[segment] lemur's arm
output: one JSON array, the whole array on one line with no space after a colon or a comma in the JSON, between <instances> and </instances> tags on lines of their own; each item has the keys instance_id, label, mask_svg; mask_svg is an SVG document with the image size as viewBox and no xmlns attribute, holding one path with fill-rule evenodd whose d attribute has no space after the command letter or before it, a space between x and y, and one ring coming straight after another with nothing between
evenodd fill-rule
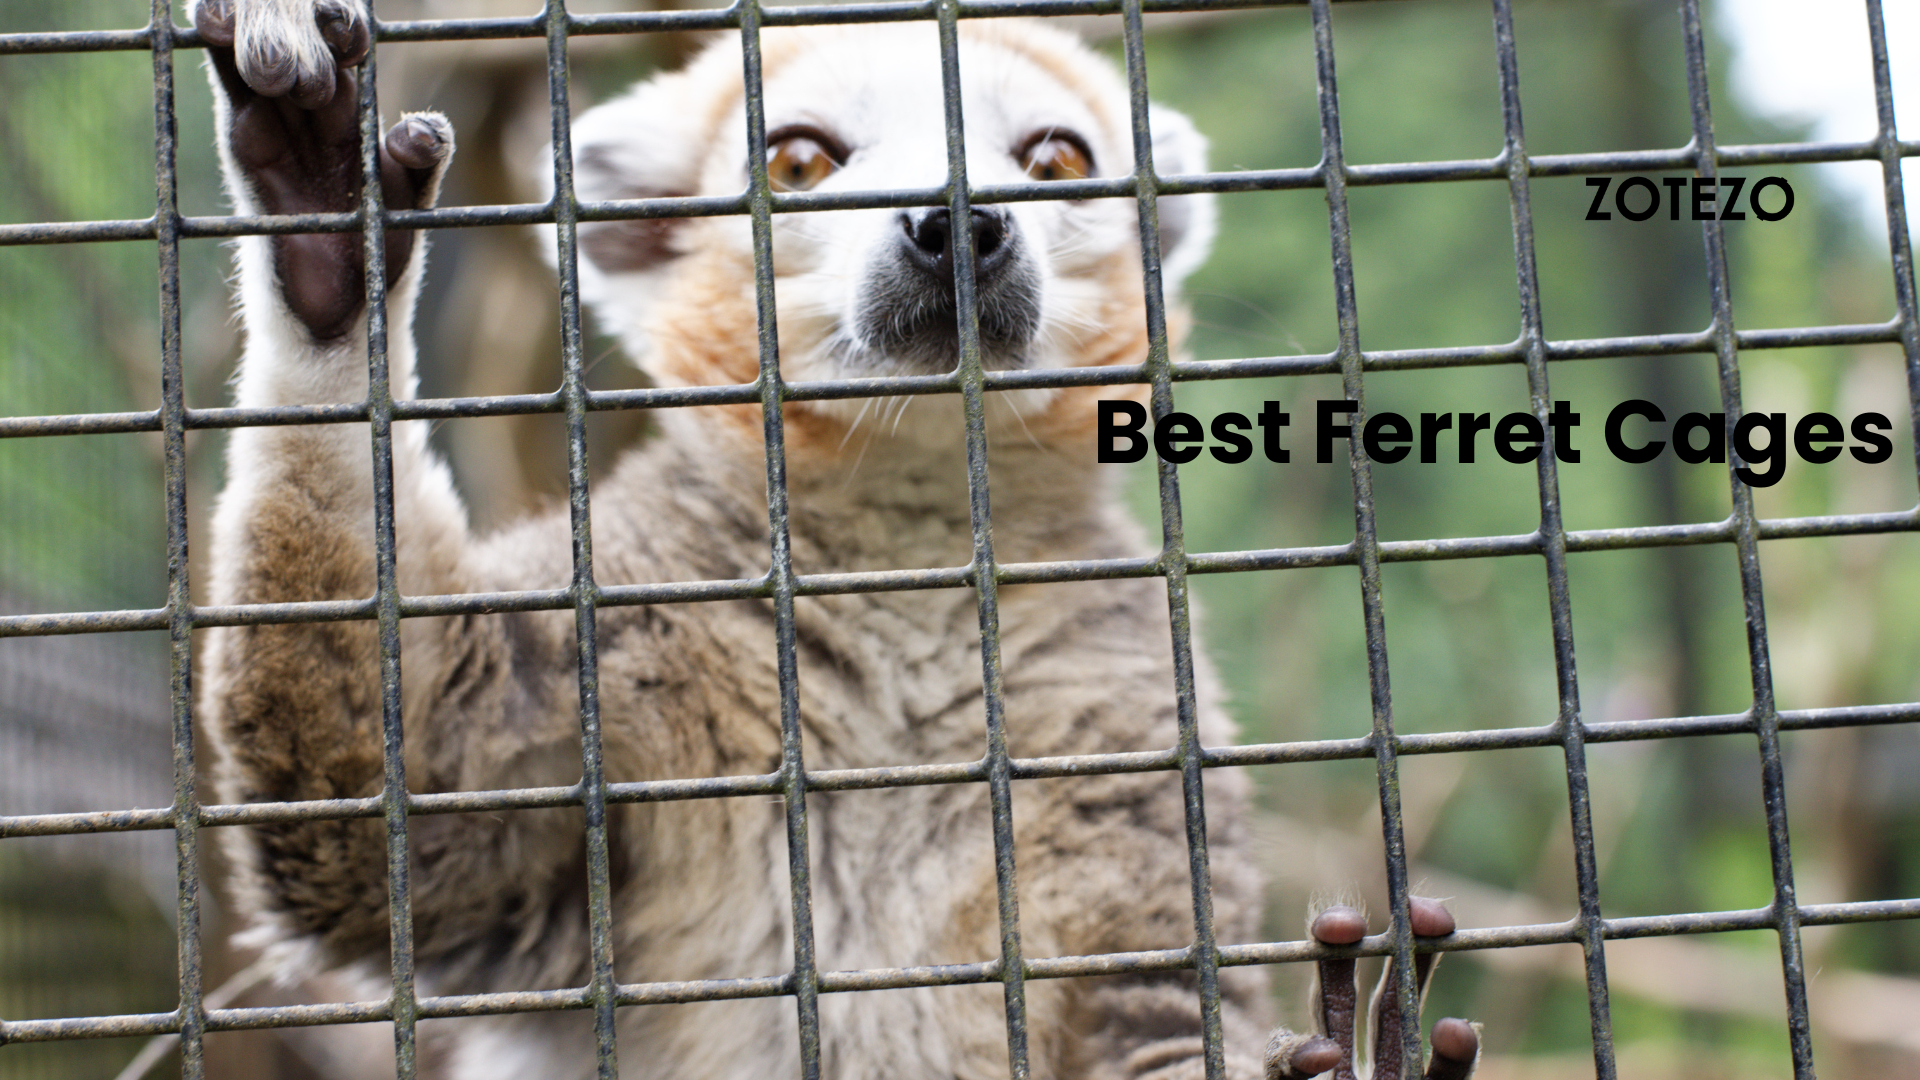
<instances>
[{"instance_id":1,"label":"lemur's arm","mask_svg":"<svg viewBox=\"0 0 1920 1080\"><path fill-rule=\"evenodd\" d=\"M207 40L220 152L229 193L241 213L352 211L362 195L356 68L368 53L370 25L355 0L245 0L199 0L193 17ZM358 621L233 628L212 634L204 673L207 717L223 748L224 797L252 801L364 797L382 790L380 673L375 627ZM213 594L217 604L360 598L374 593L372 443L364 423L239 429L230 444L228 483L214 521ZM553 772L570 735L577 770L578 738L527 669L565 671L570 637L563 619L516 617L410 620L403 624L404 712L410 787L416 790L569 782ZM241 406L361 401L368 389L363 236L350 233L244 238L238 245L238 286L246 343L235 394ZM413 818L412 827L416 941L423 959L454 958L497 921L495 908L523 911L550 905L557 871L581 845L564 811L535 814ZM234 838L242 892L270 938L319 940L333 962L381 955L387 942L386 857L378 820L260 826ZM465 512L444 466L427 448L425 423L393 425L393 476L400 589L412 595L462 592L493 584L475 572ZM385 205L413 208L431 206L453 148L451 127L437 114L414 114L391 128L379 152ZM386 240L390 384L398 398L412 394L414 349L409 324L424 256L413 232L394 230ZM262 16L302 34L263 34ZM500 737L511 712L514 738ZM323 62L297 52L311 44Z\"/></svg>"}]
</instances>

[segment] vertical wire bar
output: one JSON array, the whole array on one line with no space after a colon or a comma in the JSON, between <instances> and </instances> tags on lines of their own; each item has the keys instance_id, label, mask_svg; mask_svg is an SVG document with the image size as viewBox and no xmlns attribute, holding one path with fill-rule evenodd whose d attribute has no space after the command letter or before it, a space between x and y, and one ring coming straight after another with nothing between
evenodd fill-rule
<instances>
[{"instance_id":1,"label":"vertical wire bar","mask_svg":"<svg viewBox=\"0 0 1920 1080\"><path fill-rule=\"evenodd\" d=\"M576 624L579 708L582 745L582 801L584 817L591 973L588 992L593 1004L597 1073L600 1080L618 1080L614 968L607 800L597 669L597 585L593 574L587 434L587 391L584 377L577 253L577 215L570 134L568 15L564 0L546 0L545 18L554 182L553 200L559 284L564 406L567 429L569 506L572 568L571 588Z\"/></svg>"},{"instance_id":2,"label":"vertical wire bar","mask_svg":"<svg viewBox=\"0 0 1920 1080\"><path fill-rule=\"evenodd\" d=\"M1753 695L1752 714L1761 760L1763 797L1774 883L1773 918L1779 938L1785 988L1788 1032L1796 1080L1814 1080L1805 973L1788 825L1779 719L1773 689L1756 526L1751 491L1733 471L1743 465L1736 450L1727 455ZM1711 218L1702 224L1713 320L1712 328L1728 445L1733 447L1732 429L1741 411L1741 388L1724 238L1719 222ZM1703 34L1698 0L1681 0L1696 173L1705 178L1717 178L1717 165Z\"/></svg>"},{"instance_id":3,"label":"vertical wire bar","mask_svg":"<svg viewBox=\"0 0 1920 1080\"><path fill-rule=\"evenodd\" d=\"M1350 421L1349 461L1355 504L1355 553L1360 576L1372 713L1371 740L1376 762L1397 984L1389 989L1400 999L1402 1076L1419 1075L1422 1053L1408 904L1408 878L1382 596L1378 542L1369 463L1361 437L1366 415L1342 139L1329 0L1311 0L1323 156L1320 165L1329 210L1331 249L1339 337L1338 352L1344 396L1360 405ZM1375 1032L1376 1047L1384 1054L1387 1039Z\"/></svg>"},{"instance_id":4,"label":"vertical wire bar","mask_svg":"<svg viewBox=\"0 0 1920 1080\"><path fill-rule=\"evenodd\" d=\"M1187 564L1177 466L1155 454L1163 545L1160 568L1166 582L1172 639L1178 731L1178 757L1183 793L1195 936L1193 959L1201 1001L1203 1054L1207 1080L1222 1080L1225 1069L1217 942L1214 920L1202 766L1203 749L1198 730ZM1158 182L1153 160L1141 0L1124 0L1122 7L1124 52L1129 95L1148 345L1147 365L1151 381L1152 411L1156 420L1174 410L1157 214Z\"/></svg>"},{"instance_id":5,"label":"vertical wire bar","mask_svg":"<svg viewBox=\"0 0 1920 1080\"><path fill-rule=\"evenodd\" d=\"M167 606L170 653L170 693L174 796L172 810L177 882L176 917L179 1028L182 1080L197 1080L204 1075L203 1044L205 1009L203 997L199 897L199 808L196 791L196 763L192 724L192 660L186 488L184 379L181 343L179 223L177 192L177 145L171 0L153 0L149 27L154 76L156 187L156 232L159 266L161 354L161 409L168 566Z\"/></svg>"},{"instance_id":6,"label":"vertical wire bar","mask_svg":"<svg viewBox=\"0 0 1920 1080\"><path fill-rule=\"evenodd\" d=\"M376 603L383 738L383 811L387 852L391 998L396 1080L412 1080L416 1073L417 1010L409 864L408 817L411 802L405 774L392 443L393 401L388 357L387 284L384 208L379 159L381 137L376 74L377 45L371 45L361 68L358 100L362 163L361 214L363 235L374 500ZM369 3L372 39L378 41L378 20Z\"/></svg>"},{"instance_id":7,"label":"vertical wire bar","mask_svg":"<svg viewBox=\"0 0 1920 1080\"><path fill-rule=\"evenodd\" d=\"M1914 438L1916 479L1920 481L1920 305L1917 301L1911 239L1904 196L1902 164L1898 139L1883 12L1880 0L1866 0L1878 121L1876 151L1882 166L1886 214L1900 332L1909 385L1909 419Z\"/></svg>"},{"instance_id":8,"label":"vertical wire bar","mask_svg":"<svg viewBox=\"0 0 1920 1080\"><path fill-rule=\"evenodd\" d=\"M805 777L795 642L794 592L783 418L786 391L779 367L771 220L772 192L767 168L760 0L740 0L739 15L743 56L751 218L759 356L758 382L763 418L775 625L782 745L781 774L788 846L794 958L789 991L796 997L802 1080L820 1080L819 981L812 916Z\"/></svg>"},{"instance_id":9,"label":"vertical wire bar","mask_svg":"<svg viewBox=\"0 0 1920 1080\"><path fill-rule=\"evenodd\" d=\"M972 570L977 596L981 646L987 766L1001 949L1000 973L1005 1007L1011 1080L1025 1080L1030 1075L1025 990L1026 973L1020 932L1009 760L1004 725L1003 675L998 612L998 569L992 540L983 360L979 336L972 211L967 175L964 121L958 37L959 0L941 0L937 8L948 172L949 232L953 253L960 381L965 425L970 519L973 547Z\"/></svg>"},{"instance_id":10,"label":"vertical wire bar","mask_svg":"<svg viewBox=\"0 0 1920 1080\"><path fill-rule=\"evenodd\" d=\"M1493 0L1497 57L1504 124L1504 151L1513 223L1517 283L1531 409L1548 435L1537 462L1542 550L1545 562L1559 704L1557 721L1564 755L1579 906L1579 919L1597 1080L1614 1080L1617 1070L1612 1039L1604 937L1585 745L1586 735L1580 702L1567 567L1567 548L1557 470L1558 443L1549 420L1552 404L1530 199L1530 188L1511 0Z\"/></svg>"}]
</instances>

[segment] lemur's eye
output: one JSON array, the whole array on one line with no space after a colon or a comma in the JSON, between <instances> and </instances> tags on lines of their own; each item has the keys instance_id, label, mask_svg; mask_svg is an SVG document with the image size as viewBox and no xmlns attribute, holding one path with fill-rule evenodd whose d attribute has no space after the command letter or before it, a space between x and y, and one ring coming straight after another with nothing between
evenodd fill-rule
<instances>
[{"instance_id":1,"label":"lemur's eye","mask_svg":"<svg viewBox=\"0 0 1920 1080\"><path fill-rule=\"evenodd\" d=\"M803 191L813 188L844 164L848 154L838 141L814 128L785 128L769 137L768 169L771 186L777 191Z\"/></svg>"},{"instance_id":2,"label":"lemur's eye","mask_svg":"<svg viewBox=\"0 0 1920 1080\"><path fill-rule=\"evenodd\" d=\"M1093 175L1094 168L1090 152L1078 136L1060 129L1047 129L1030 136L1015 156L1030 178L1040 181L1053 181L1085 179Z\"/></svg>"}]
</instances>

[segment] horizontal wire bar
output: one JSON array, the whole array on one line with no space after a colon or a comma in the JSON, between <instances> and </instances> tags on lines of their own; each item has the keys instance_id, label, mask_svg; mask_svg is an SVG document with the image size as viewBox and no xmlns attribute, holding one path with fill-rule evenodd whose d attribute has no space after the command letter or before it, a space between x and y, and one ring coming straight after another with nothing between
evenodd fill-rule
<instances>
[{"instance_id":1,"label":"horizontal wire bar","mask_svg":"<svg viewBox=\"0 0 1920 1080\"><path fill-rule=\"evenodd\" d=\"M178 234L182 239L361 231L361 211L275 215L192 216L179 218ZM1527 173L1540 178L1634 171L1691 171L1697 158L1690 146L1669 149L1597 152L1529 158ZM553 223L554 209L550 202L387 210L381 215L388 228L414 229L516 226ZM1357 187L1479 180L1507 182L1505 154L1483 159L1349 165L1346 182ZM1159 196L1310 189L1324 186L1323 165L1308 167L1165 176L1154 186ZM749 208L746 194L723 196L689 196L580 203L580 222L744 215ZM157 236L154 218L0 224L0 246L147 240ZM1879 159L1875 141L1731 145L1716 151L1720 165L1732 167ZM945 205L944 187L840 192L786 192L773 196L774 213ZM1136 197L1135 178L1128 176L1071 181L986 185L971 190L972 204ZM1920 156L1920 139L1898 143L1902 157Z\"/></svg>"},{"instance_id":2,"label":"horizontal wire bar","mask_svg":"<svg viewBox=\"0 0 1920 1080\"><path fill-rule=\"evenodd\" d=\"M848 791L983 782L988 764L982 761L808 771L803 780L808 791ZM607 799L612 805L780 795L783 781L778 773L609 783ZM219 827L379 817L383 810L379 796L363 798L202 806L197 819L201 827ZM126 811L0 816L0 839L29 836L72 835L171 829L175 816L169 807ZM569 786L415 794L408 797L410 815L428 815L556 808L582 805L581 787ZM1373 753L1371 737L1209 747L1202 751L1201 763L1209 769L1369 758ZM1166 749L1010 760L1010 775L1015 781L1178 770L1177 750ZM1400 755L1424 755L1557 746L1562 738L1555 724L1539 726L1396 735ZM1753 733L1752 714L1744 713L1587 723L1586 742L1621 742ZM1920 702L1780 711L1782 730L1812 730L1920 722Z\"/></svg>"},{"instance_id":3,"label":"horizontal wire bar","mask_svg":"<svg viewBox=\"0 0 1920 1080\"><path fill-rule=\"evenodd\" d=\"M973 581L971 567L801 575L796 578L796 595L824 595L969 587ZM193 625L201 627L371 619L372 599L198 607L193 612ZM1567 534L1569 552L1590 552L1731 542L1734 527L1729 519L1718 522L1573 531ZM165 623L162 609L0 616L0 637L11 637L158 629ZM426 617L559 609L573 603L568 589L500 593L436 595L401 599L402 617ZM1316 547L1193 554L1187 559L1189 573L1222 573L1349 565L1354 560L1351 544ZM625 606L761 598L772 586L763 578L602 587L600 605ZM1758 527L1761 540L1920 531L1920 507L1906 511L1761 520ZM1388 563L1538 554L1541 542L1537 534L1381 542L1381 558ZM1138 558L1002 564L998 580L1005 585L1160 576L1161 558Z\"/></svg>"},{"instance_id":4,"label":"horizontal wire bar","mask_svg":"<svg viewBox=\"0 0 1920 1080\"><path fill-rule=\"evenodd\" d=\"M136 29L10 33L0 34L0 55L13 55L47 53L73 53L111 51L151 51L149 28ZM176 48L191 38L198 46L198 34L190 31L176 30Z\"/></svg>"},{"instance_id":5,"label":"horizontal wire bar","mask_svg":"<svg viewBox=\"0 0 1920 1080\"><path fill-rule=\"evenodd\" d=\"M221 407L186 410L186 425L189 430L366 422L369 416L366 402L262 407ZM397 400L392 407L394 420L434 420L560 413L565 404L558 393ZM727 385L588 391L587 402L590 411L622 411L756 403L759 392L755 383ZM795 382L786 385L785 400L800 401L958 393L957 377L951 373ZM161 415L154 411L0 417L0 439L159 431ZM1741 331L1736 336L1739 349L1754 350L1898 343L1902 327L1897 320L1884 323L1850 324ZM1622 336L1552 342L1546 346L1549 360L1567 361L1711 351L1711 330L1696 333ZM1339 371L1333 354L1172 362L1175 381L1205 381L1328 374ZM1524 350L1518 341L1494 345L1379 351L1363 354L1367 371L1405 371L1524 362ZM987 371L987 391L1140 384L1149 379L1143 365Z\"/></svg>"},{"instance_id":6,"label":"horizontal wire bar","mask_svg":"<svg viewBox=\"0 0 1920 1080\"><path fill-rule=\"evenodd\" d=\"M366 1001L208 1010L205 1029L210 1032L380 1022L391 1018L387 1002ZM0 1021L0 1044L168 1034L178 1030L177 1012ZM1000 961L821 972L819 991L841 993L989 983L1000 980ZM416 1014L422 1019L486 1016L591 1008L592 1002L584 988L420 997ZM791 994L791 976L621 984L616 989L617 1004L623 1007L773 997ZM1607 941L1771 929L1777 921L1771 908L1606 919L1602 924ZM1075 978L1191 968L1195 962L1188 948L1029 959L1022 965L1029 979ZM1223 967L1309 962L1332 958L1383 956L1393 953L1392 933L1381 933L1340 948L1305 940L1227 945L1218 950ZM1416 952L1466 952L1578 942L1579 924L1572 921L1459 930L1444 939L1419 939ZM1803 925L1834 925L1920 918L1920 898L1803 905L1798 909Z\"/></svg>"},{"instance_id":7,"label":"horizontal wire bar","mask_svg":"<svg viewBox=\"0 0 1920 1080\"><path fill-rule=\"evenodd\" d=\"M374 619L375 600L365 599L198 606L188 614L195 628ZM974 569L963 567L796 575L795 595L813 596L971 587ZM1567 551L1577 553L1733 542L1736 526L1731 518L1715 522L1568 531ZM159 630L168 626L166 608L0 616L0 638ZM568 588L511 592L435 595L401 598L402 618L477 615L570 608L574 601ZM601 586L596 604L613 607L765 598L773 585L763 578ZM1190 574L1233 573L1352 565L1356 558L1352 544L1190 554L1185 567ZM1163 556L1001 564L996 580L1003 584L1037 584L1162 576ZM1920 507L1902 511L1760 520L1757 535L1765 540L1920 531ZM1540 554L1543 540L1535 534L1380 542L1382 562L1413 562Z\"/></svg>"},{"instance_id":8,"label":"horizontal wire bar","mask_svg":"<svg viewBox=\"0 0 1920 1080\"><path fill-rule=\"evenodd\" d=\"M741 23L738 6L724 8L580 14L567 13L561 19L568 37L737 29ZM415 42L544 38L549 30L546 15L535 16L382 21L375 30L378 42ZM899 0L888 2L763 7L759 19L766 26L822 25L935 19L937 6L932 0ZM152 44L148 28L0 34L0 55L149 50ZM1121 0L961 0L960 18L1114 15L1121 13ZM1149 13L1185 13L1303 6L1308 0L1143 0L1143 10ZM176 26L173 31L173 48L202 48L205 44L195 28Z\"/></svg>"}]
</instances>

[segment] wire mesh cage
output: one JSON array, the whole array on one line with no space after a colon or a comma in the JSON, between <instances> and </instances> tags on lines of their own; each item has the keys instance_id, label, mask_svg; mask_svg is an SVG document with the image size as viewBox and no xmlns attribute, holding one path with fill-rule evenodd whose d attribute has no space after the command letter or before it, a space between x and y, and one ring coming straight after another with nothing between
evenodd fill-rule
<instances>
[{"instance_id":1,"label":"wire mesh cage","mask_svg":"<svg viewBox=\"0 0 1920 1080\"><path fill-rule=\"evenodd\" d=\"M1356 760L1374 769L1391 929L1361 942L1357 954L1399 958L1403 1054L1419 1062L1402 759L1528 748L1555 752L1563 765L1577 910L1570 920L1465 928L1433 948L1468 952L1560 943L1580 949L1594 1075L1617 1076L1607 942L1747 930L1776 937L1792 1075L1815 1075L1803 928L1920 918L1920 897L1808 904L1798 897L1781 734L1920 721L1920 702L1791 709L1777 704L1761 557L1768 541L1908 532L1920 527L1920 510L1763 518L1729 458L1729 513L1712 522L1568 529L1552 434L1534 462L1535 526L1521 534L1382 540L1365 429L1370 374L1505 365L1524 371L1530 414L1552 433L1556 376L1568 361L1710 355L1729 431L1742 410L1742 357L1769 350L1885 344L1903 357L1909 423L1920 419L1920 333L1902 168L1920 144L1897 136L1887 31L1879 0L1865 0L1879 132L1865 141L1719 143L1700 0L1678 4L1688 126L1684 146L1558 154L1530 153L1521 110L1521 58L1511 0L1490 3L1502 144L1492 157L1350 165L1345 147L1330 0L1309 7L1320 160L1311 166L1172 175L1156 172L1148 110L1146 16L1259 7L1241 0L898 0L785 8L742 0L727 8L579 14L554 1L539 15L379 22L376 42L543 41L553 169L550 200L418 210L383 207L375 152L367 150L363 203L353 213L198 217L180 212L175 77L204 43L167 0L156 0L144 29L0 34L0 57L108 51L151 54L157 210L145 218L0 224L0 245L154 244L159 257L161 405L151 410L4 416L0 436L17 441L143 433L162 445L167 581L161 606L0 615L0 637L162 633L170 644L171 803L127 810L79 806L0 817L0 839L150 832L172 836L178 1007L165 1011L0 1020L0 1046L133 1035L177 1037L183 1076L201 1076L210 1032L390 1022L396 1077L421 1072L415 1034L424 1020L565 1009L591 1014L600 1076L619 1076L616 1012L650 1004L789 997L797 1014L803 1077L821 1075L819 995L966 984L997 984L1004 994L1009 1075L1027 1076L1026 986L1030 981L1141 971L1192 970L1203 1006L1207 1077L1224 1075L1218 973L1226 967L1293 963L1326 955L1313 941L1217 942L1212 917L1203 776L1208 769ZM783 378L774 321L773 222L780 213L877 207L943 206L964 221L974 206L1057 199L1131 199L1138 214L1150 346L1144 363L1093 369L998 370L983 363L968 230L953 230L960 364L952 373L797 382ZM1155 499L1163 546L1153 557L1037 563L996 558L986 454L987 394L1024 389L1147 384L1156 417L1190 384L1313 376L1337 378L1341 397L1358 404L1347 433L1352 539L1326 545L1194 551L1187 542L1179 465L1157 462ZM1717 219L1699 224L1710 321L1701 331L1558 339L1546 334L1532 197L1540 180L1630 173L1718 178L1724 169L1860 161L1880 169L1895 310L1887 321L1749 329L1734 320L1725 229ZM201 837L234 825L374 818L385 828L391 944L388 996L380 1000L232 1008L204 985ZM378 626L385 772L381 796L296 803L210 804L201 790L192 691L195 631L212 627L346 620ZM855 970L824 970L815 953L807 794L946 784L984 784L990 793L1001 953L975 963ZM364 425L373 445L377 590L364 600L196 605L190 588L188 439L193 433L259 425ZM740 979L627 983L616 980L607 808L624 804L773 796L785 809L793 927L791 969ZM584 811L592 980L577 988L426 997L416 990L408 832L420 816L555 808ZM263 408L189 407L182 352L181 246L195 238L357 232L367 251L371 392L361 403ZM822 770L804 764L794 625L796 601L816 595L932 589L972 590L981 625L982 754L973 762ZM572 611L578 649L581 781L562 787L410 794L403 757L399 629L404 619L539 610ZM597 621L603 608L730 600L770 602L780 681L781 761L769 774L616 782L606 776L599 715ZM791 553L782 407L794 401L954 395L965 414L972 560L963 566L802 574ZM1194 902L1191 946L1116 955L1033 956L1022 946L1012 792L1023 780L1140 771L1167 771L1182 785ZM588 418L722 404L758 406L764 424L771 571L756 579L605 585L593 574ZM563 422L573 571L566 588L503 594L403 595L396 578L392 424L536 414ZM760 83L763 27L916 20L937 25L946 112L947 181L924 191L780 192L769 182ZM1010 752L1002 703L999 591L1012 585L1160 578L1168 598L1181 738L1164 749L1024 759ZM1713 735L1754 738L1771 876L1771 901L1762 907L1609 917L1604 911L1588 769L1589 747ZM758 379L738 386L593 388L581 311L576 242L583 223L733 215L751 222L758 312ZM556 392L396 398L388 381L384 246L387 229L460 230L550 224L557 238L562 385ZM1199 734L1189 604L1194 578L1288 572L1345 567L1357 573L1371 732L1359 737L1205 745ZM697 31L737 34L746 77L750 184L739 196L579 201L572 176L570 57L583 43ZM1727 713L1596 720L1582 703L1568 558L1582 553L1714 545L1736 555L1749 704ZM1191 360L1172 355L1161 287L1158 200L1184 194L1288 191L1324 196L1337 344L1326 353ZM1118 15L1133 128L1132 169L1113 178L1007 186L968 183L957 30L963 19ZM1506 557L1543 568L1557 706L1552 719L1519 727L1397 731L1382 567ZM1349 199L1364 188L1475 182L1504 192L1519 303L1513 338L1490 346L1364 348ZM369 57L359 103L364 146L379 141L379 84Z\"/></svg>"}]
</instances>

